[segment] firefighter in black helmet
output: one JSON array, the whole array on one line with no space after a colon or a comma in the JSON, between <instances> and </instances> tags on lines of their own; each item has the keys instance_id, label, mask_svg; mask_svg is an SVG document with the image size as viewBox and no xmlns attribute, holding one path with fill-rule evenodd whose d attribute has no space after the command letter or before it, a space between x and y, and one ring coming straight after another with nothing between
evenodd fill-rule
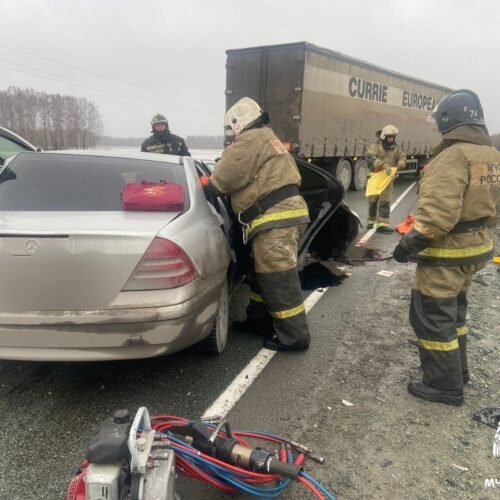
<instances>
[{"instance_id":1,"label":"firefighter in black helmet","mask_svg":"<svg viewBox=\"0 0 500 500\"><path fill-rule=\"evenodd\" d=\"M167 118L160 114L156 114L151 121L153 135L152 135L142 143L141 151L154 153L175 155L180 156L191 156L185 143L184 139L170 132Z\"/></svg>"},{"instance_id":2,"label":"firefighter in black helmet","mask_svg":"<svg viewBox=\"0 0 500 500\"><path fill-rule=\"evenodd\" d=\"M401 238L394 251L394 258L399 262L408 262L411 254L418 261L411 295L410 322L417 336L423 376L422 381L411 382L407 388L412 395L423 400L458 405L464 402L463 387L470 380L467 358L467 291L471 284L473 274L485 267L493 254L492 229L500 220L500 154L492 145L484 119L480 100L474 92L464 89L450 93L441 100L432 114L443 140L434 148L434 158L423 171L419 191L419 206L413 230Z\"/></svg>"}]
</instances>

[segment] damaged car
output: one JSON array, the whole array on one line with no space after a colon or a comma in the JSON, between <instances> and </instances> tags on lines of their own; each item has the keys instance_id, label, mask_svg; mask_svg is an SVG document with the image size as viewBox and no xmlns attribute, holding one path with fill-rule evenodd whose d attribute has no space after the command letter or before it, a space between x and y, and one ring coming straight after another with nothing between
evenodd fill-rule
<instances>
[{"instance_id":1,"label":"damaged car","mask_svg":"<svg viewBox=\"0 0 500 500\"><path fill-rule=\"evenodd\" d=\"M229 301L232 292L246 274L248 246L243 245L240 226L224 197L207 198L199 181L200 176L210 174L209 166L192 158L111 151L62 151L58 152L20 152L0 166L0 265L3 270L0 295L0 358L43 361L95 361L152 357L175 352L196 344L210 353L221 353L226 346L229 329ZM341 257L358 232L359 220L342 201L344 192L340 183L318 167L299 160L298 165L303 179L301 191L309 207L311 222L300 246L299 266L304 266L306 255L325 260ZM165 211L124 211L120 195L126 184L144 181L177 184L184 192L184 204Z\"/></svg>"}]
</instances>

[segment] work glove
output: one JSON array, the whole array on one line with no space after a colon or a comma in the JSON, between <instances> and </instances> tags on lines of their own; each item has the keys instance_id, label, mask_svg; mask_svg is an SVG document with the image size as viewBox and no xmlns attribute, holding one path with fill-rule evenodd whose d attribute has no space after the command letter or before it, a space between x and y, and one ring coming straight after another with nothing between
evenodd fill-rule
<instances>
[{"instance_id":1,"label":"work glove","mask_svg":"<svg viewBox=\"0 0 500 500\"><path fill-rule=\"evenodd\" d=\"M201 175L203 176L200 176L199 181L201 185L203 188L207 187L208 184L210 180L210 176L205 175Z\"/></svg>"},{"instance_id":2,"label":"work glove","mask_svg":"<svg viewBox=\"0 0 500 500\"><path fill-rule=\"evenodd\" d=\"M209 176L203 175L199 177L199 182L202 187L206 197L209 201L214 202L215 198L221 195L223 193L219 193L211 181L211 177Z\"/></svg>"},{"instance_id":3,"label":"work glove","mask_svg":"<svg viewBox=\"0 0 500 500\"><path fill-rule=\"evenodd\" d=\"M386 173L388 176L392 175L392 169L390 165L386 163L385 165L384 163L384 169Z\"/></svg>"},{"instance_id":4,"label":"work glove","mask_svg":"<svg viewBox=\"0 0 500 500\"><path fill-rule=\"evenodd\" d=\"M406 250L399 244L394 248L393 255L394 258L397 262L402 263L408 263L410 258L411 253Z\"/></svg>"},{"instance_id":5,"label":"work glove","mask_svg":"<svg viewBox=\"0 0 500 500\"><path fill-rule=\"evenodd\" d=\"M409 261L410 255L416 255L423 249L428 247L431 240L413 228L412 230L401 238L399 244L395 248L393 252L394 259L398 262L405 263Z\"/></svg>"}]
</instances>

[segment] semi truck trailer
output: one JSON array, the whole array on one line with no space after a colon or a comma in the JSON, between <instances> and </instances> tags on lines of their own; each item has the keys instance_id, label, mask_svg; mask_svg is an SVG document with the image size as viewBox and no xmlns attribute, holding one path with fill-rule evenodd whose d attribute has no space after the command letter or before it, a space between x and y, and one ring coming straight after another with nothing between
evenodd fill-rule
<instances>
[{"instance_id":1,"label":"semi truck trailer","mask_svg":"<svg viewBox=\"0 0 500 500\"><path fill-rule=\"evenodd\" d=\"M346 55L305 42L295 43L226 50L226 110L244 96L253 97L270 115L272 128L294 156L323 167L340 180L345 189L363 190L366 185L368 166L364 156L370 144L376 141L376 132L389 123L399 128L398 143L407 155L407 166L401 173L418 174L431 155L433 146L440 140L434 125L426 119L440 99L452 89L398 73Z\"/></svg>"}]
</instances>

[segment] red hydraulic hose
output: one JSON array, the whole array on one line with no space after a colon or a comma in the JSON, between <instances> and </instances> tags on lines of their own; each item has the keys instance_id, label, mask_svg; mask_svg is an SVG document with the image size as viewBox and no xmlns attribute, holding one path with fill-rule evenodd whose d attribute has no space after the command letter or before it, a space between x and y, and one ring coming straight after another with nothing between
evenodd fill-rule
<instances>
[{"instance_id":1,"label":"red hydraulic hose","mask_svg":"<svg viewBox=\"0 0 500 500\"><path fill-rule=\"evenodd\" d=\"M317 488L303 477L299 476L298 481L308 488L315 496L316 499L321 500L325 500L325 498Z\"/></svg>"},{"instance_id":2,"label":"red hydraulic hose","mask_svg":"<svg viewBox=\"0 0 500 500\"><path fill-rule=\"evenodd\" d=\"M301 454L298 454L294 461L294 465L299 466L299 467L303 465L305 460L305 456L303 453L299 453Z\"/></svg>"}]
</instances>

